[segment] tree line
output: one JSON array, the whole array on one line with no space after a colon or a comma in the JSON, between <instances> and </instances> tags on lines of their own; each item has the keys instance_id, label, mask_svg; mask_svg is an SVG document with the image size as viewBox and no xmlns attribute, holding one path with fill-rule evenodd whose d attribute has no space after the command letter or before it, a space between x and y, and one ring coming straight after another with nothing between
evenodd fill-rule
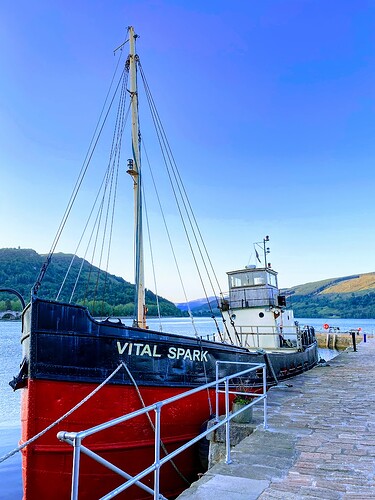
<instances>
[{"instance_id":1,"label":"tree line","mask_svg":"<svg viewBox=\"0 0 375 500\"><path fill-rule=\"evenodd\" d=\"M53 300L58 300L62 302L70 302L88 307L91 314L95 316L132 316L134 312L135 286L122 278L105 272L92 265L87 261L69 254L57 253L52 258L38 292L38 297ZM30 249L0 249L0 288L12 288L18 291L28 303L33 288L46 257ZM150 290L146 290L146 303L149 317L158 315L158 302L162 316L183 316L187 314L181 312L173 303L162 297L158 297ZM0 299L0 310L21 310L21 303L11 295L3 293Z\"/></svg>"}]
</instances>

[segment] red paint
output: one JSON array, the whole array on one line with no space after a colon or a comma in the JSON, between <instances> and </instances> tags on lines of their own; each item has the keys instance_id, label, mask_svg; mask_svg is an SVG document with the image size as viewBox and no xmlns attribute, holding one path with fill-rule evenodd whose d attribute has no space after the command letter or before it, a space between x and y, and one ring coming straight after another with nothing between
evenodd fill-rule
<instances>
[{"instance_id":1,"label":"red paint","mask_svg":"<svg viewBox=\"0 0 375 500\"><path fill-rule=\"evenodd\" d=\"M84 430L142 407L138 394L132 386L107 385L65 420L23 450L23 464L24 500L37 500L51 498L57 500L70 499L73 447L59 441L56 436L59 431L79 431ZM154 432L145 414L132 420L84 439L83 444L133 476L154 462ZM44 429L73 407L91 392L97 386L90 384L29 380L27 388L22 391L22 442L26 441ZM161 437L169 452L177 448L200 432L201 425L211 416L206 390L162 408ZM79 499L94 499L102 496L125 481L84 454L81 458L79 492ZM198 459L197 444L173 459L180 471L191 481L197 480L197 473L203 471ZM174 496L188 487L169 462L162 467L160 492L167 496ZM164 387L140 387L140 391L146 405L174 396L182 391L176 388ZM115 498L151 498L149 494L134 486ZM142 480L153 489L153 474ZM211 402L214 410L215 396L211 391ZM154 414L149 415L154 422Z\"/></svg>"}]
</instances>

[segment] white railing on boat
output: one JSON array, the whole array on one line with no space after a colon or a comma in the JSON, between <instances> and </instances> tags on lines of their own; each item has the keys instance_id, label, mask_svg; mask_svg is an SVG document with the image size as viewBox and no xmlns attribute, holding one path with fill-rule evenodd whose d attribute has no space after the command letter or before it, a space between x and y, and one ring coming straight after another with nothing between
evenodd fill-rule
<instances>
[{"instance_id":1,"label":"white railing on boat","mask_svg":"<svg viewBox=\"0 0 375 500\"><path fill-rule=\"evenodd\" d=\"M287 325L281 330L279 326L271 325L254 326L246 325L240 326L236 325L236 331L239 336L243 338L241 344L245 347L255 347L260 348L261 344L260 341L260 337L265 336L273 336L278 335L287 344L289 343L288 347L294 347L301 350L303 346L302 337L302 333L299 326Z\"/></svg>"},{"instance_id":2,"label":"white railing on boat","mask_svg":"<svg viewBox=\"0 0 375 500\"><path fill-rule=\"evenodd\" d=\"M232 418L259 402L263 399L263 427L267 429L267 408L266 365L262 363L216 361L216 377L215 381L198 387L130 413L83 431L75 432L60 431L57 435L58 439L73 446L73 462L72 477L71 500L78 500L80 457L81 452L126 479L124 483L104 496L100 500L108 500L135 484L147 492L153 495L154 499L165 499L160 493L160 470L163 465L185 450L223 425L226 425L226 464L231 463L230 437L230 422ZM136 475L132 476L103 458L82 444L83 439L104 430L144 414L155 410L155 459L153 464ZM215 423L206 430L162 458L160 457L161 439L160 433L161 421L161 410L165 406L209 388L215 388L216 393L215 410ZM251 372L262 368L263 380L262 393L244 392L245 387L241 386L241 390L230 388L230 381L234 378L242 377ZM235 413L230 413L229 402L229 394L245 394L254 398ZM246 365L251 367L219 379L219 367L224 364ZM219 417L219 393L225 393L225 416ZM154 490L141 482L142 478L153 472L154 474Z\"/></svg>"}]
</instances>

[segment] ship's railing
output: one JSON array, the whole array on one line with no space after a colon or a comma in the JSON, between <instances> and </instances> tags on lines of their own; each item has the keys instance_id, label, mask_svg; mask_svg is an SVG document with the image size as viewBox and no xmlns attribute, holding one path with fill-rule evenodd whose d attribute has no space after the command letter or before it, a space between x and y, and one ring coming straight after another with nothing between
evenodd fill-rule
<instances>
[{"instance_id":1,"label":"ship's railing","mask_svg":"<svg viewBox=\"0 0 375 500\"><path fill-rule=\"evenodd\" d=\"M286 325L283 327L272 325L255 326L251 325L236 325L236 331L241 339L241 345L249 348L253 347L260 348L264 345L261 341L261 337L268 336L278 336L280 341L280 347L287 347L302 350L311 345L316 341L314 328L309 326L291 325Z\"/></svg>"},{"instance_id":2,"label":"ship's railing","mask_svg":"<svg viewBox=\"0 0 375 500\"><path fill-rule=\"evenodd\" d=\"M259 348L262 347L261 337L268 336L275 337L273 336L278 336L280 340L280 347L293 347L298 349L302 349L304 345L302 337L302 333L298 325L288 325L282 328L275 325L264 325L260 326L246 325L236 325L236 331L241 338L241 345L248 347L255 347Z\"/></svg>"},{"instance_id":3,"label":"ship's railing","mask_svg":"<svg viewBox=\"0 0 375 500\"><path fill-rule=\"evenodd\" d=\"M57 435L58 439L73 446L73 458L72 479L71 500L78 500L79 482L80 457L81 452L126 479L124 483L104 496L100 500L108 500L114 497L131 486L136 485L152 495L155 500L165 499L160 493L160 470L163 465L185 450L223 425L226 425L226 463L231 463L230 439L230 422L232 418L241 413L251 406L263 400L263 427L267 429L266 365L261 363L232 362L216 361L216 377L214 381L153 404L115 419L85 430L77 432L60 431ZM136 475L132 476L103 458L82 444L83 439L87 437L152 411L155 411L155 459L153 464ZM161 413L164 406L172 404L179 400L210 388L215 388L216 395L215 422L212 426L167 455L160 457L161 439ZM244 384L240 388L232 389L237 379L262 368L263 380L262 393L244 392ZM230 394L245 394L254 398L236 412L230 413ZM219 379L219 371L222 364L247 365L251 367ZM154 473L154 486L153 490L140 481L150 473ZM225 416L219 418L219 393L224 393L225 409Z\"/></svg>"},{"instance_id":4,"label":"ship's railing","mask_svg":"<svg viewBox=\"0 0 375 500\"><path fill-rule=\"evenodd\" d=\"M231 309L244 309L258 307L274 307L278 305L277 297L265 297L255 298L245 297L243 298L236 298L238 299L233 298L228 302Z\"/></svg>"}]
</instances>

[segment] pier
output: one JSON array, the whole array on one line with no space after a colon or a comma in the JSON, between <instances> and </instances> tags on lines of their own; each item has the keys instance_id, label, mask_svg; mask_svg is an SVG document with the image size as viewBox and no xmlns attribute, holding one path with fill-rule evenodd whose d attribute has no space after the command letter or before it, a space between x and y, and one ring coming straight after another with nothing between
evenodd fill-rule
<instances>
[{"instance_id":1,"label":"pier","mask_svg":"<svg viewBox=\"0 0 375 500\"><path fill-rule=\"evenodd\" d=\"M232 449L232 464L221 462L215 465L177 499L180 500L207 500L225 498L232 500L307 499L347 500L375 498L375 379L375 338L359 344L355 353L351 347L328 362L271 389L268 393L268 430L263 430L260 424L262 417L261 409L254 409L256 430Z\"/></svg>"}]
</instances>

